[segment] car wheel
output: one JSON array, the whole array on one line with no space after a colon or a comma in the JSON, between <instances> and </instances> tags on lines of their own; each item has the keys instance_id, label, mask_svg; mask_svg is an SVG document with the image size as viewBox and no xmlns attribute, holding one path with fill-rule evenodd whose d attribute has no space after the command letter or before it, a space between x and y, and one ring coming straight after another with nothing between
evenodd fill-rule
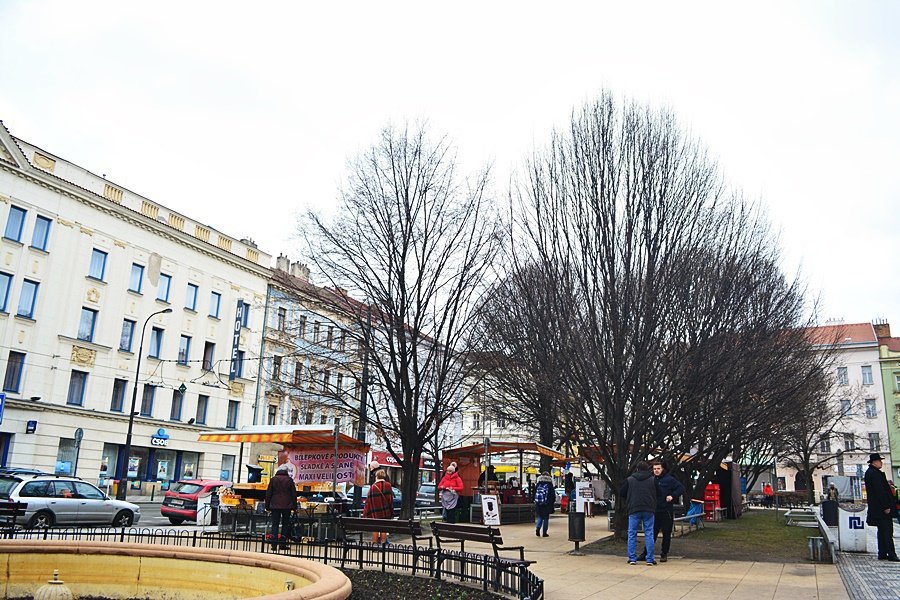
<instances>
[{"instance_id":1,"label":"car wheel","mask_svg":"<svg viewBox=\"0 0 900 600\"><path fill-rule=\"evenodd\" d=\"M30 528L48 528L53 526L55 520L54 515L49 511L43 510L34 514L29 521L27 525Z\"/></svg>"},{"instance_id":2,"label":"car wheel","mask_svg":"<svg viewBox=\"0 0 900 600\"><path fill-rule=\"evenodd\" d=\"M180 525L186 520L182 518L170 517L169 517L169 520L172 525Z\"/></svg>"},{"instance_id":3,"label":"car wheel","mask_svg":"<svg viewBox=\"0 0 900 600\"><path fill-rule=\"evenodd\" d=\"M113 521L113 525L120 527L128 527L132 525L134 520L134 517L132 512L128 510L123 510L117 513Z\"/></svg>"}]
</instances>

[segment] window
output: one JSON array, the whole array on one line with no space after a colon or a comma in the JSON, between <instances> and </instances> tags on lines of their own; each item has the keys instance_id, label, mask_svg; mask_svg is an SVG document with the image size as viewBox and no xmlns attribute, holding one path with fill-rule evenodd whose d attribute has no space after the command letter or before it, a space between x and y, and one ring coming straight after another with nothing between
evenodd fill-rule
<instances>
[{"instance_id":1,"label":"window","mask_svg":"<svg viewBox=\"0 0 900 600\"><path fill-rule=\"evenodd\" d=\"M498 428L503 430L506 426L505 421L505 417L501 416L503 415L499 415L497 416L496 417L496 423Z\"/></svg>"},{"instance_id":2,"label":"window","mask_svg":"<svg viewBox=\"0 0 900 600\"><path fill-rule=\"evenodd\" d=\"M873 383L872 367L869 365L865 365L861 367L862 379L862 383L865 385L872 385Z\"/></svg>"},{"instance_id":3,"label":"window","mask_svg":"<svg viewBox=\"0 0 900 600\"><path fill-rule=\"evenodd\" d=\"M900 392L900 375L895 375L896 390L899 394ZM5 306L5 301L4 303L4 308Z\"/></svg>"},{"instance_id":4,"label":"window","mask_svg":"<svg viewBox=\"0 0 900 600\"><path fill-rule=\"evenodd\" d=\"M36 220L32 238L31 247L41 250L46 251L49 235L51 219L39 215Z\"/></svg>"},{"instance_id":5,"label":"window","mask_svg":"<svg viewBox=\"0 0 900 600\"><path fill-rule=\"evenodd\" d=\"M272 377L273 381L280 381L281 377L282 364L282 360L283 360L281 356L273 356Z\"/></svg>"},{"instance_id":6,"label":"window","mask_svg":"<svg viewBox=\"0 0 900 600\"><path fill-rule=\"evenodd\" d=\"M210 301L209 316L215 318L219 318L220 309L221 301L221 294L217 292L211 292Z\"/></svg>"},{"instance_id":7,"label":"window","mask_svg":"<svg viewBox=\"0 0 900 600\"><path fill-rule=\"evenodd\" d=\"M819 454L827 454L831 453L831 447L829 438L824 438L820 440L819 449Z\"/></svg>"},{"instance_id":8,"label":"window","mask_svg":"<svg viewBox=\"0 0 900 600\"><path fill-rule=\"evenodd\" d=\"M110 410L116 412L123 412L124 408L124 404L127 387L127 381L125 380L116 378L114 381L111 401Z\"/></svg>"},{"instance_id":9,"label":"window","mask_svg":"<svg viewBox=\"0 0 900 600\"><path fill-rule=\"evenodd\" d=\"M27 211L18 207L11 205L4 235L5 238L18 242L21 242L21 236Z\"/></svg>"},{"instance_id":10,"label":"window","mask_svg":"<svg viewBox=\"0 0 900 600\"><path fill-rule=\"evenodd\" d=\"M319 338L320 328L320 324L317 320L313 323L312 334L312 341L318 344Z\"/></svg>"},{"instance_id":11,"label":"window","mask_svg":"<svg viewBox=\"0 0 900 600\"><path fill-rule=\"evenodd\" d=\"M185 308L189 309L193 311L196 310L196 305L198 293L198 286L191 283L187 283L187 288L185 304Z\"/></svg>"},{"instance_id":12,"label":"window","mask_svg":"<svg viewBox=\"0 0 900 600\"><path fill-rule=\"evenodd\" d=\"M268 405L267 425L275 425L277 422L277 405Z\"/></svg>"},{"instance_id":13,"label":"window","mask_svg":"<svg viewBox=\"0 0 900 600\"><path fill-rule=\"evenodd\" d=\"M169 297L171 282L171 276L164 274L160 274L160 276L157 288L157 300L165 302L169 302Z\"/></svg>"},{"instance_id":14,"label":"window","mask_svg":"<svg viewBox=\"0 0 900 600\"><path fill-rule=\"evenodd\" d=\"M320 416L320 424L324 425L327 424L327 420L328 420L327 416L323 411Z\"/></svg>"},{"instance_id":15,"label":"window","mask_svg":"<svg viewBox=\"0 0 900 600\"><path fill-rule=\"evenodd\" d=\"M325 392L329 391L330 387L330 380L331 374L329 369L323 369L322 387L322 391Z\"/></svg>"},{"instance_id":16,"label":"window","mask_svg":"<svg viewBox=\"0 0 900 600\"><path fill-rule=\"evenodd\" d=\"M342 391L343 387L343 380L344 376L342 373L338 373L336 379L336 385L335 390L339 395Z\"/></svg>"},{"instance_id":17,"label":"window","mask_svg":"<svg viewBox=\"0 0 900 600\"><path fill-rule=\"evenodd\" d=\"M147 356L159 359L163 338L163 329L154 326L151 331L149 352Z\"/></svg>"},{"instance_id":18,"label":"window","mask_svg":"<svg viewBox=\"0 0 900 600\"><path fill-rule=\"evenodd\" d=\"M21 378L25 361L26 354L14 351L10 351L8 357L3 387L3 391L8 392L18 393L20 388Z\"/></svg>"},{"instance_id":19,"label":"window","mask_svg":"<svg viewBox=\"0 0 900 600\"><path fill-rule=\"evenodd\" d=\"M129 290L137 293L141 293L143 280L144 266L134 263L133 262L131 269L129 284Z\"/></svg>"},{"instance_id":20,"label":"window","mask_svg":"<svg viewBox=\"0 0 900 600\"><path fill-rule=\"evenodd\" d=\"M175 421L180 421L182 411L184 395L180 390L173 390L172 401L170 413L170 420Z\"/></svg>"},{"instance_id":21,"label":"window","mask_svg":"<svg viewBox=\"0 0 900 600\"><path fill-rule=\"evenodd\" d=\"M880 436L878 432L871 432L868 434L869 448L869 452L877 452L880 448Z\"/></svg>"},{"instance_id":22,"label":"window","mask_svg":"<svg viewBox=\"0 0 900 600\"><path fill-rule=\"evenodd\" d=\"M250 308L250 305L247 303L241 302L241 327L248 328Z\"/></svg>"},{"instance_id":23,"label":"window","mask_svg":"<svg viewBox=\"0 0 900 600\"><path fill-rule=\"evenodd\" d=\"M7 307L9 292L12 281L12 276L8 274L0 272L0 311L7 312Z\"/></svg>"},{"instance_id":24,"label":"window","mask_svg":"<svg viewBox=\"0 0 900 600\"><path fill-rule=\"evenodd\" d=\"M67 399L67 404L81 406L83 405L84 395L88 373L80 371L73 370L71 374Z\"/></svg>"},{"instance_id":25,"label":"window","mask_svg":"<svg viewBox=\"0 0 900 600\"><path fill-rule=\"evenodd\" d=\"M301 361L297 361L295 365L294 380L294 386L300 387L302 383L303 369L303 365Z\"/></svg>"},{"instance_id":26,"label":"window","mask_svg":"<svg viewBox=\"0 0 900 600\"><path fill-rule=\"evenodd\" d=\"M104 280L107 253L95 248L92 252L88 276L94 279L102 281Z\"/></svg>"},{"instance_id":27,"label":"window","mask_svg":"<svg viewBox=\"0 0 900 600\"><path fill-rule=\"evenodd\" d=\"M77 337L80 340L91 342L93 341L94 331L96 322L97 312L96 310L83 307L81 312L81 316L78 330Z\"/></svg>"},{"instance_id":28,"label":"window","mask_svg":"<svg viewBox=\"0 0 900 600\"><path fill-rule=\"evenodd\" d=\"M841 415L852 415L852 408L850 399L845 398L840 400L841 410Z\"/></svg>"},{"instance_id":29,"label":"window","mask_svg":"<svg viewBox=\"0 0 900 600\"><path fill-rule=\"evenodd\" d=\"M299 424L299 410L297 409L292 409L291 412L291 424Z\"/></svg>"},{"instance_id":30,"label":"window","mask_svg":"<svg viewBox=\"0 0 900 600\"><path fill-rule=\"evenodd\" d=\"M287 313L286 308L282 307L277 308L276 325L277 330L284 332L286 328L286 317Z\"/></svg>"},{"instance_id":31,"label":"window","mask_svg":"<svg viewBox=\"0 0 900 600\"><path fill-rule=\"evenodd\" d=\"M204 346L203 360L202 364L202 368L207 371L213 370L214 359L215 343L207 341Z\"/></svg>"},{"instance_id":32,"label":"window","mask_svg":"<svg viewBox=\"0 0 900 600\"><path fill-rule=\"evenodd\" d=\"M305 424L309 425L313 423L314 415L313 411L311 410L307 410L305 420Z\"/></svg>"},{"instance_id":33,"label":"window","mask_svg":"<svg viewBox=\"0 0 900 600\"><path fill-rule=\"evenodd\" d=\"M844 433L844 451L855 451L856 447L854 435L851 433Z\"/></svg>"},{"instance_id":34,"label":"window","mask_svg":"<svg viewBox=\"0 0 900 600\"><path fill-rule=\"evenodd\" d=\"M848 367L837 367L837 381L838 385L844 386L849 384L848 371Z\"/></svg>"},{"instance_id":35,"label":"window","mask_svg":"<svg viewBox=\"0 0 900 600\"><path fill-rule=\"evenodd\" d=\"M328 325L326 333L326 347L331 348L333 343L334 333L334 328L332 325Z\"/></svg>"},{"instance_id":36,"label":"window","mask_svg":"<svg viewBox=\"0 0 900 600\"><path fill-rule=\"evenodd\" d=\"M306 323L307 319L305 315L300 315L298 323L298 336L302 338L305 334Z\"/></svg>"},{"instance_id":37,"label":"window","mask_svg":"<svg viewBox=\"0 0 900 600\"><path fill-rule=\"evenodd\" d=\"M239 402L235 400L229 400L227 412L226 424L226 428L231 429L237 429Z\"/></svg>"},{"instance_id":38,"label":"window","mask_svg":"<svg viewBox=\"0 0 900 600\"><path fill-rule=\"evenodd\" d=\"M876 398L867 398L865 401L865 414L867 418L875 418L877 415Z\"/></svg>"},{"instance_id":39,"label":"window","mask_svg":"<svg viewBox=\"0 0 900 600\"><path fill-rule=\"evenodd\" d=\"M345 351L346 349L347 334L346 330L341 330L340 334L339 343L339 348L341 351Z\"/></svg>"},{"instance_id":40,"label":"window","mask_svg":"<svg viewBox=\"0 0 900 600\"><path fill-rule=\"evenodd\" d=\"M198 395L197 407L195 420L196 424L205 424L207 417L207 412L209 397L208 395L202 395Z\"/></svg>"},{"instance_id":41,"label":"window","mask_svg":"<svg viewBox=\"0 0 900 600\"><path fill-rule=\"evenodd\" d=\"M179 345L178 359L177 360L178 364L185 365L188 363L191 340L191 337L185 335L181 335Z\"/></svg>"},{"instance_id":42,"label":"window","mask_svg":"<svg viewBox=\"0 0 900 600\"><path fill-rule=\"evenodd\" d=\"M24 280L18 306L17 315L28 318L33 318L36 300L39 285L36 281Z\"/></svg>"},{"instance_id":43,"label":"window","mask_svg":"<svg viewBox=\"0 0 900 600\"><path fill-rule=\"evenodd\" d=\"M235 367L235 377L243 377L244 359L245 355L245 351L241 350L238 350L235 355L234 361L236 362Z\"/></svg>"},{"instance_id":44,"label":"window","mask_svg":"<svg viewBox=\"0 0 900 600\"><path fill-rule=\"evenodd\" d=\"M482 428L481 427L481 417L480 413L474 413L473 416L473 429L477 430Z\"/></svg>"},{"instance_id":45,"label":"window","mask_svg":"<svg viewBox=\"0 0 900 600\"><path fill-rule=\"evenodd\" d=\"M143 388L141 405L140 408L140 416L152 416L154 399L155 397L156 386L153 385L145 384Z\"/></svg>"},{"instance_id":46,"label":"window","mask_svg":"<svg viewBox=\"0 0 900 600\"><path fill-rule=\"evenodd\" d=\"M133 336L136 322L124 318L120 337L119 350L129 352L131 352L133 340Z\"/></svg>"}]
</instances>

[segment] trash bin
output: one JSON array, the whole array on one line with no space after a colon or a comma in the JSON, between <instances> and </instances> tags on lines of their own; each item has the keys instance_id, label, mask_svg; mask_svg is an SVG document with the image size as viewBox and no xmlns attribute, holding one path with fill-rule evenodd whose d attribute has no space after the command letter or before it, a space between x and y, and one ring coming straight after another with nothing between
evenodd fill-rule
<instances>
[{"instance_id":1,"label":"trash bin","mask_svg":"<svg viewBox=\"0 0 900 600\"><path fill-rule=\"evenodd\" d=\"M865 520L865 513L867 506L864 504L840 503L838 509L839 516L838 533L838 550L846 552L867 552L867 538Z\"/></svg>"},{"instance_id":2,"label":"trash bin","mask_svg":"<svg viewBox=\"0 0 900 600\"><path fill-rule=\"evenodd\" d=\"M838 502L834 500L827 500L821 502L822 520L830 527L837 527L839 519L838 512Z\"/></svg>"},{"instance_id":3,"label":"trash bin","mask_svg":"<svg viewBox=\"0 0 900 600\"><path fill-rule=\"evenodd\" d=\"M568 537L569 541L577 542L581 542L585 541L585 513L581 512L570 512L568 515Z\"/></svg>"}]
</instances>

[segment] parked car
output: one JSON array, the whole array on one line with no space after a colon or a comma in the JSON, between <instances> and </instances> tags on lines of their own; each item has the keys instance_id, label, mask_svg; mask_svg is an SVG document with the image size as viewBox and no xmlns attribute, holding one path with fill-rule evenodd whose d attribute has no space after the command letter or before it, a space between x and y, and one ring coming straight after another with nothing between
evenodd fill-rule
<instances>
[{"instance_id":1,"label":"parked car","mask_svg":"<svg viewBox=\"0 0 900 600\"><path fill-rule=\"evenodd\" d=\"M400 510L402 506L402 492L396 487L392 487L393 495L393 504L395 511ZM363 485L361 491L362 502L364 503L368 496L370 485ZM350 487L348 490L347 499L352 503L354 496L354 488Z\"/></svg>"},{"instance_id":2,"label":"parked car","mask_svg":"<svg viewBox=\"0 0 900 600\"><path fill-rule=\"evenodd\" d=\"M415 506L420 507L429 507L436 506L440 503L435 498L436 484L432 483L425 483L420 486L417 492L415 503Z\"/></svg>"},{"instance_id":3,"label":"parked car","mask_svg":"<svg viewBox=\"0 0 900 600\"><path fill-rule=\"evenodd\" d=\"M28 467L0 467L0 475L53 475L47 472Z\"/></svg>"},{"instance_id":4,"label":"parked car","mask_svg":"<svg viewBox=\"0 0 900 600\"><path fill-rule=\"evenodd\" d=\"M186 521L197 521L197 511L198 497L218 492L218 488L231 486L232 482L217 480L185 480L174 483L165 494L160 510L161 515L168 518L173 525L179 525Z\"/></svg>"},{"instance_id":5,"label":"parked car","mask_svg":"<svg viewBox=\"0 0 900 600\"><path fill-rule=\"evenodd\" d=\"M48 475L0 475L0 498L27 503L25 514L17 518L17 524L32 528L46 528L55 525L111 525L119 527L128 527L138 522L141 514L139 505L113 499L94 486L76 477Z\"/></svg>"}]
</instances>

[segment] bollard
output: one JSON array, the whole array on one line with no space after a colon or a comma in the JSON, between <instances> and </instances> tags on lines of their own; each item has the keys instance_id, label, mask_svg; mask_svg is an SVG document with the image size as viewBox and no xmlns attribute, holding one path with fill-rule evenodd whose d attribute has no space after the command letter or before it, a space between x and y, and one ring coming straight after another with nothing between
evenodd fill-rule
<instances>
[{"instance_id":1,"label":"bollard","mask_svg":"<svg viewBox=\"0 0 900 600\"><path fill-rule=\"evenodd\" d=\"M809 560L815 562L823 562L824 537L812 536L814 537L808 537L808 542Z\"/></svg>"}]
</instances>

